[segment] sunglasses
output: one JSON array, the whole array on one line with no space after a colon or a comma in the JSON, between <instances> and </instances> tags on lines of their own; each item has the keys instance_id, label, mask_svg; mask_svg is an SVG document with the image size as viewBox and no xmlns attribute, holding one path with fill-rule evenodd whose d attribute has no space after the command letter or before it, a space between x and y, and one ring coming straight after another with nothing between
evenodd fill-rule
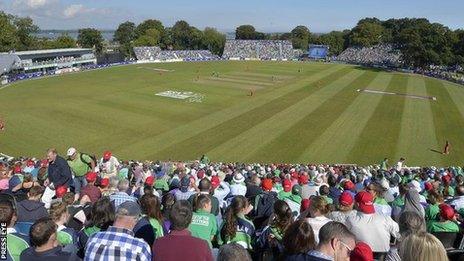
<instances>
[{"instance_id":1,"label":"sunglasses","mask_svg":"<svg viewBox=\"0 0 464 261\"><path fill-rule=\"evenodd\" d=\"M350 248L347 244L340 240L338 241L347 249L348 255L349 256L350 256L352 251L354 250Z\"/></svg>"}]
</instances>

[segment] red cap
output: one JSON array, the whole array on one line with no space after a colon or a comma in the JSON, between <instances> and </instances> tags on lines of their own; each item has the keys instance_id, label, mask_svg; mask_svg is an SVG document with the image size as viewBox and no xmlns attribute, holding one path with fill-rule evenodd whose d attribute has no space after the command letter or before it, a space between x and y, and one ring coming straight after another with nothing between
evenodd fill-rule
<instances>
[{"instance_id":1,"label":"red cap","mask_svg":"<svg viewBox=\"0 0 464 261\"><path fill-rule=\"evenodd\" d=\"M48 163L48 159L44 159L42 160L41 161L41 167L47 167L49 162Z\"/></svg>"},{"instance_id":2,"label":"red cap","mask_svg":"<svg viewBox=\"0 0 464 261\"><path fill-rule=\"evenodd\" d=\"M22 166L17 166L19 165L15 166L13 172L15 173L13 174L21 173L22 172L21 167Z\"/></svg>"},{"instance_id":3,"label":"red cap","mask_svg":"<svg viewBox=\"0 0 464 261\"><path fill-rule=\"evenodd\" d=\"M110 151L105 151L103 155L103 159L105 160L109 160L111 158L112 154L112 152Z\"/></svg>"},{"instance_id":4,"label":"red cap","mask_svg":"<svg viewBox=\"0 0 464 261\"><path fill-rule=\"evenodd\" d=\"M273 187L273 183L271 179L265 179L263 180L261 185L263 190L266 191L271 191Z\"/></svg>"},{"instance_id":5,"label":"red cap","mask_svg":"<svg viewBox=\"0 0 464 261\"><path fill-rule=\"evenodd\" d=\"M429 182L425 182L424 185L426 191L431 191L433 189L433 185Z\"/></svg>"},{"instance_id":6,"label":"red cap","mask_svg":"<svg viewBox=\"0 0 464 261\"><path fill-rule=\"evenodd\" d=\"M355 188L355 184L350 180L348 180L344 182L344 189L347 190L353 190Z\"/></svg>"},{"instance_id":7,"label":"red cap","mask_svg":"<svg viewBox=\"0 0 464 261\"><path fill-rule=\"evenodd\" d=\"M149 186L153 186L155 180L154 176L150 176L146 178L145 183L145 184Z\"/></svg>"},{"instance_id":8,"label":"red cap","mask_svg":"<svg viewBox=\"0 0 464 261\"><path fill-rule=\"evenodd\" d=\"M286 192L290 192L292 189L292 182L290 180L286 179L284 179L282 183L283 189Z\"/></svg>"},{"instance_id":9,"label":"red cap","mask_svg":"<svg viewBox=\"0 0 464 261\"><path fill-rule=\"evenodd\" d=\"M32 160L28 160L26 163L27 166L30 167L34 167L35 166L35 162Z\"/></svg>"},{"instance_id":10,"label":"red cap","mask_svg":"<svg viewBox=\"0 0 464 261\"><path fill-rule=\"evenodd\" d=\"M197 178L199 179L203 179L205 175L205 171L203 170L199 170L197 173Z\"/></svg>"},{"instance_id":11,"label":"red cap","mask_svg":"<svg viewBox=\"0 0 464 261\"><path fill-rule=\"evenodd\" d=\"M440 211L440 215L443 219L448 220L452 220L454 218L455 214L455 213L454 209L450 206L446 204L441 204L439 205Z\"/></svg>"},{"instance_id":12,"label":"red cap","mask_svg":"<svg viewBox=\"0 0 464 261\"><path fill-rule=\"evenodd\" d=\"M292 172L291 174L291 178L297 180L298 180L299 176L300 175L296 172Z\"/></svg>"},{"instance_id":13,"label":"red cap","mask_svg":"<svg viewBox=\"0 0 464 261\"><path fill-rule=\"evenodd\" d=\"M95 182L97 178L97 173L95 172L89 172L86 174L86 178L87 182Z\"/></svg>"},{"instance_id":14,"label":"red cap","mask_svg":"<svg viewBox=\"0 0 464 261\"><path fill-rule=\"evenodd\" d=\"M358 207L360 211L366 214L371 214L375 213L375 211L373 201L373 197L371 193L364 191L360 191L362 192L357 193L355 197L355 200L357 204L358 202Z\"/></svg>"},{"instance_id":15,"label":"red cap","mask_svg":"<svg viewBox=\"0 0 464 261\"><path fill-rule=\"evenodd\" d=\"M350 255L350 261L374 261L373 252L370 246L363 242L358 242L353 250Z\"/></svg>"},{"instance_id":16,"label":"red cap","mask_svg":"<svg viewBox=\"0 0 464 261\"><path fill-rule=\"evenodd\" d=\"M449 184L451 180L451 176L447 175L446 175L442 177L442 182L446 184Z\"/></svg>"},{"instance_id":17,"label":"red cap","mask_svg":"<svg viewBox=\"0 0 464 261\"><path fill-rule=\"evenodd\" d=\"M56 197L58 198L62 198L67 192L67 187L65 186L60 186L56 188L55 193Z\"/></svg>"},{"instance_id":18,"label":"red cap","mask_svg":"<svg viewBox=\"0 0 464 261\"><path fill-rule=\"evenodd\" d=\"M352 194L346 191L342 193L339 198L339 204L345 206L349 206L353 204L353 200Z\"/></svg>"},{"instance_id":19,"label":"red cap","mask_svg":"<svg viewBox=\"0 0 464 261\"><path fill-rule=\"evenodd\" d=\"M307 184L309 180L308 181L308 176L306 175L301 175L298 180L298 183L301 185Z\"/></svg>"},{"instance_id":20,"label":"red cap","mask_svg":"<svg viewBox=\"0 0 464 261\"><path fill-rule=\"evenodd\" d=\"M211 179L211 184L213 189L215 189L219 186L220 182L220 180L218 176L212 176Z\"/></svg>"},{"instance_id":21,"label":"red cap","mask_svg":"<svg viewBox=\"0 0 464 261\"><path fill-rule=\"evenodd\" d=\"M103 178L102 180L101 178L100 185L100 186L104 188L108 186L109 184L109 178Z\"/></svg>"},{"instance_id":22,"label":"red cap","mask_svg":"<svg viewBox=\"0 0 464 261\"><path fill-rule=\"evenodd\" d=\"M302 212L306 210L310 207L310 199L304 199L301 201L300 212Z\"/></svg>"}]
</instances>

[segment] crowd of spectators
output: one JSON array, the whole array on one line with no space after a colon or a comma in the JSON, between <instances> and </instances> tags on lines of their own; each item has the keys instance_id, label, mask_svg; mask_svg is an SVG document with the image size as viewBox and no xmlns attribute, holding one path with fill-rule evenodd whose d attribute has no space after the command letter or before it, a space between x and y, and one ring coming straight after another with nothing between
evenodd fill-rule
<instances>
[{"instance_id":1,"label":"crowd of spectators","mask_svg":"<svg viewBox=\"0 0 464 261\"><path fill-rule=\"evenodd\" d=\"M105 151L101 158L70 148L62 158L55 149L49 149L43 159L27 158L0 158L0 222L7 225L8 260L264 260L383 260L426 261L463 260L464 172L461 167L436 168L432 167L407 167L405 158L390 166L387 158L377 165L362 167L353 165L270 164L212 163L206 155L193 162L120 161L109 151Z\"/></svg>"},{"instance_id":2,"label":"crowd of spectators","mask_svg":"<svg viewBox=\"0 0 464 261\"><path fill-rule=\"evenodd\" d=\"M464 86L464 68L463 68L459 66L450 67L444 66L429 66L428 68L424 69L418 68L414 70L414 73L422 74L431 77L437 78L454 82L459 84L463 84Z\"/></svg>"},{"instance_id":3,"label":"crowd of spectators","mask_svg":"<svg viewBox=\"0 0 464 261\"><path fill-rule=\"evenodd\" d=\"M134 47L134 52L138 60L143 61L167 61L172 60L195 61L199 61L218 60L221 58L218 56L213 54L208 50L162 50L158 47Z\"/></svg>"},{"instance_id":4,"label":"crowd of spectators","mask_svg":"<svg viewBox=\"0 0 464 261\"><path fill-rule=\"evenodd\" d=\"M291 42L287 40L227 40L225 44L223 55L222 57L228 59L249 59L272 60L290 60L296 58L293 47Z\"/></svg>"},{"instance_id":5,"label":"crowd of spectators","mask_svg":"<svg viewBox=\"0 0 464 261\"><path fill-rule=\"evenodd\" d=\"M381 44L370 47L350 47L346 49L333 60L337 61L370 66L372 65L392 67L400 67L402 63L401 59L401 55L399 51L395 49L392 45L385 44Z\"/></svg>"}]
</instances>

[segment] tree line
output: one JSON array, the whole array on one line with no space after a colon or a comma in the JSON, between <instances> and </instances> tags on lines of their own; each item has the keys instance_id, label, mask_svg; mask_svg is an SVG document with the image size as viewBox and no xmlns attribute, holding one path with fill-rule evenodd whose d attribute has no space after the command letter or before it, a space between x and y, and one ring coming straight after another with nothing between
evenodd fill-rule
<instances>
[{"instance_id":1,"label":"tree line","mask_svg":"<svg viewBox=\"0 0 464 261\"><path fill-rule=\"evenodd\" d=\"M235 29L235 39L262 40L290 40L294 48L306 50L309 44L321 44L330 46L330 55L337 55L349 47L368 47L379 44L392 44L401 51L403 60L407 66L418 67L424 67L430 65L464 65L464 29L453 30L439 23L432 23L424 18L411 18L380 20L376 18L366 18L359 21L355 27L342 31L334 31L322 34L316 34L311 32L307 26L299 25L289 32L283 33L265 33L257 31L252 25L240 25ZM190 25L185 21L181 20L176 22L172 27L165 27L161 21L154 19L148 19L137 25L131 21L127 21L120 24L115 32L113 41L118 42L120 52L127 57L133 57L133 46L158 46L163 49L183 50L190 49L207 49L218 55L222 55L226 39L225 35L214 28L208 27L202 30ZM98 54L104 50L104 40L100 31L93 28L84 28L79 30L77 40L65 34L53 40L33 36L39 30L31 18L14 16L0 11L0 51L41 49L81 47L95 49Z\"/></svg>"}]
</instances>

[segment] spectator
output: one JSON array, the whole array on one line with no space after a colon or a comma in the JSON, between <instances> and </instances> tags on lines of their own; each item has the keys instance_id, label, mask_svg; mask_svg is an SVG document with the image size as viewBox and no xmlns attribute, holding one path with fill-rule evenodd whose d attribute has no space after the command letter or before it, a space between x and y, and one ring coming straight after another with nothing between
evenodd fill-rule
<instances>
[{"instance_id":1,"label":"spectator","mask_svg":"<svg viewBox=\"0 0 464 261\"><path fill-rule=\"evenodd\" d=\"M403 239L399 247L399 253L402 261L426 261L430 260L439 261L448 261L446 251L442 243L434 236L425 232L420 232L411 234Z\"/></svg>"},{"instance_id":2,"label":"spectator","mask_svg":"<svg viewBox=\"0 0 464 261\"><path fill-rule=\"evenodd\" d=\"M352 196L350 192L343 192L340 196L338 202L338 211L333 211L328 214L328 218L334 221L336 221L345 224L348 217L352 217L356 215L356 210L353 210L354 202L353 196Z\"/></svg>"},{"instance_id":3,"label":"spectator","mask_svg":"<svg viewBox=\"0 0 464 261\"><path fill-rule=\"evenodd\" d=\"M110 200L114 203L115 209L117 209L119 205L127 201L135 202L138 200L132 196L128 195L127 191L129 190L129 181L127 180L120 180L118 184L118 192L113 193L109 196Z\"/></svg>"},{"instance_id":4,"label":"spectator","mask_svg":"<svg viewBox=\"0 0 464 261\"><path fill-rule=\"evenodd\" d=\"M202 194L206 195L210 195L213 190L210 180L206 178L202 178L199 183L198 188L200 192L189 197L188 201L193 205L195 197ZM219 214L219 200L215 197L210 197L212 206L211 213L216 216L220 215Z\"/></svg>"},{"instance_id":5,"label":"spectator","mask_svg":"<svg viewBox=\"0 0 464 261\"><path fill-rule=\"evenodd\" d=\"M458 185L456 189L456 193L457 195L450 203L451 206L454 206L455 210L456 210L459 212L462 208L464 212L464 185Z\"/></svg>"},{"instance_id":6,"label":"spectator","mask_svg":"<svg viewBox=\"0 0 464 261\"><path fill-rule=\"evenodd\" d=\"M94 234L89 238L86 247L85 256L85 260L150 260L152 257L149 245L144 240L134 237L134 233L132 231L141 213L140 207L137 203L130 201L122 202L117 209L114 224L105 231L101 231Z\"/></svg>"},{"instance_id":7,"label":"spectator","mask_svg":"<svg viewBox=\"0 0 464 261\"><path fill-rule=\"evenodd\" d=\"M309 183L309 177L307 173L304 173L299 176L298 182L301 187L301 197L307 199L305 198L309 198L312 196L317 196L318 194L318 189L314 182Z\"/></svg>"},{"instance_id":8,"label":"spectator","mask_svg":"<svg viewBox=\"0 0 464 261\"><path fill-rule=\"evenodd\" d=\"M31 243L32 246L23 251L20 256L20 260L29 261L38 261L45 260L49 261L74 260L78 260L77 256L73 254L63 251L57 240L57 227L53 220L49 218L41 218L35 222L32 226L29 234Z\"/></svg>"},{"instance_id":9,"label":"spectator","mask_svg":"<svg viewBox=\"0 0 464 261\"><path fill-rule=\"evenodd\" d=\"M14 198L12 197L10 198L2 198L0 201L0 222L6 225L6 246L8 250L7 253L7 260L19 260L20 253L29 247L29 237L25 235L18 233L14 227L17 219L17 214L15 213L14 202Z\"/></svg>"},{"instance_id":10,"label":"spectator","mask_svg":"<svg viewBox=\"0 0 464 261\"><path fill-rule=\"evenodd\" d=\"M23 201L19 202L17 206L18 212L18 222L33 222L41 218L47 217L48 215L47 209L45 208L44 203L40 202L43 192L43 188L39 186L35 186L30 189L28 195L28 199Z\"/></svg>"},{"instance_id":11,"label":"spectator","mask_svg":"<svg viewBox=\"0 0 464 261\"><path fill-rule=\"evenodd\" d=\"M278 193L278 198L282 200L284 200L289 197L290 197L292 193L291 194L292 188L292 181L289 179L284 179L282 182L282 184L283 190Z\"/></svg>"},{"instance_id":12,"label":"spectator","mask_svg":"<svg viewBox=\"0 0 464 261\"><path fill-rule=\"evenodd\" d=\"M350 261L374 261L373 253L371 248L366 243L362 242L358 242L353 250L350 255Z\"/></svg>"},{"instance_id":13,"label":"spectator","mask_svg":"<svg viewBox=\"0 0 464 261\"><path fill-rule=\"evenodd\" d=\"M252 261L252 260L247 250L240 245L236 243L230 243L224 245L220 247L218 254L217 261L238 261L236 260L245 261Z\"/></svg>"},{"instance_id":14,"label":"spectator","mask_svg":"<svg viewBox=\"0 0 464 261\"><path fill-rule=\"evenodd\" d=\"M67 161L70 168L74 175L74 180L75 192L78 198L79 197L81 188L87 185L86 178L86 173L95 171L96 163L94 159L90 155L78 152L75 148L72 147L67 150L67 155L68 159Z\"/></svg>"},{"instance_id":15,"label":"spectator","mask_svg":"<svg viewBox=\"0 0 464 261\"><path fill-rule=\"evenodd\" d=\"M54 195L53 191L60 188L68 189L71 184L73 183L71 170L65 159L58 155L56 149L51 148L47 152L47 158L49 162L47 172L48 170L48 178L49 184L44 194L44 199L42 199L46 206L48 207L51 201L51 199Z\"/></svg>"},{"instance_id":16,"label":"spectator","mask_svg":"<svg viewBox=\"0 0 464 261\"><path fill-rule=\"evenodd\" d=\"M274 210L268 225L264 228L257 241L258 248L259 248L263 251L268 251L272 253L272 256L277 257L282 252L283 248L283 240L284 234L287 229L293 221L293 215L291 209L285 201L281 200L277 200L274 205Z\"/></svg>"},{"instance_id":17,"label":"spectator","mask_svg":"<svg viewBox=\"0 0 464 261\"><path fill-rule=\"evenodd\" d=\"M92 205L90 214L87 222L84 228L78 234L78 256L83 259L85 250L84 249L87 244L89 237L100 231L106 231L113 223L115 219L115 211L114 206L111 202L108 197L103 197L96 202Z\"/></svg>"},{"instance_id":18,"label":"spectator","mask_svg":"<svg viewBox=\"0 0 464 261\"><path fill-rule=\"evenodd\" d=\"M212 207L212 203L211 196L206 194L199 194L194 200L194 212L192 218L191 224L189 225L189 229L192 235L193 236L205 240L209 245L212 249L212 241L217 233L218 229L216 218L211 212Z\"/></svg>"},{"instance_id":19,"label":"spectator","mask_svg":"<svg viewBox=\"0 0 464 261\"><path fill-rule=\"evenodd\" d=\"M319 236L319 243L314 250L312 250L303 255L300 255L292 259L285 259L288 261L297 261L301 260L310 261L317 261L334 260L335 256L337 259L335 260L348 260L352 251L355 247L356 243L355 244L356 237L348 230L346 226L338 222L333 222L333 221L326 224L321 228Z\"/></svg>"},{"instance_id":20,"label":"spectator","mask_svg":"<svg viewBox=\"0 0 464 261\"><path fill-rule=\"evenodd\" d=\"M100 173L103 178L106 178L117 177L120 164L116 157L113 156L111 151L105 151L102 158L101 158L99 163Z\"/></svg>"},{"instance_id":21,"label":"spectator","mask_svg":"<svg viewBox=\"0 0 464 261\"><path fill-rule=\"evenodd\" d=\"M460 231L459 227L457 223L455 211L452 207L446 204L440 204L439 209L440 209L439 218L440 216L439 221L431 221L427 226L427 231L431 233L440 232L458 233Z\"/></svg>"},{"instance_id":22,"label":"spectator","mask_svg":"<svg viewBox=\"0 0 464 261\"><path fill-rule=\"evenodd\" d=\"M176 201L177 200L188 200L191 196L195 194L195 189L191 187L192 182L189 176L185 176L181 179L180 183L180 187L179 190L175 192Z\"/></svg>"},{"instance_id":23,"label":"spectator","mask_svg":"<svg viewBox=\"0 0 464 261\"><path fill-rule=\"evenodd\" d=\"M357 240L362 241L368 244L374 252L377 252L384 256L390 250L390 236L397 238L399 237L399 228L397 223L391 219L391 217L376 213L373 202L373 197L369 192L361 191L355 197L357 212L356 216L349 217L346 222L347 226L352 232L356 236Z\"/></svg>"},{"instance_id":24,"label":"spectator","mask_svg":"<svg viewBox=\"0 0 464 261\"><path fill-rule=\"evenodd\" d=\"M231 185L230 186L230 192L232 196L239 196L237 195L245 196L247 192L247 188L245 182L245 177L240 173L236 173L233 178L233 181Z\"/></svg>"},{"instance_id":25,"label":"spectator","mask_svg":"<svg viewBox=\"0 0 464 261\"><path fill-rule=\"evenodd\" d=\"M371 183L366 187L366 191L370 193L372 196L374 200L374 205L376 213L378 213L382 214L386 216L391 216L392 212L392 209L387 202L383 197L384 189L380 184L376 183Z\"/></svg>"},{"instance_id":26,"label":"spectator","mask_svg":"<svg viewBox=\"0 0 464 261\"><path fill-rule=\"evenodd\" d=\"M299 258L304 257L309 251L314 249L316 245L315 237L313 230L309 224L304 219L300 219L290 224L286 230L282 240L284 249L283 250L283 254L286 258L286 260L299 260Z\"/></svg>"},{"instance_id":27,"label":"spectator","mask_svg":"<svg viewBox=\"0 0 464 261\"><path fill-rule=\"evenodd\" d=\"M97 186L96 188L95 183L97 179L98 174L94 172L89 172L85 175L85 179L87 184L83 187L82 186L80 196L81 194L81 198L84 196L88 196L91 203L95 203L102 195L101 191Z\"/></svg>"},{"instance_id":28,"label":"spectator","mask_svg":"<svg viewBox=\"0 0 464 261\"><path fill-rule=\"evenodd\" d=\"M302 214L306 219L306 221L310 224L313 229L316 243L318 243L319 234L319 230L327 223L331 221L330 219L326 217L330 210L328 205L325 199L320 196L315 196L310 199L310 206L306 214Z\"/></svg>"},{"instance_id":29,"label":"spectator","mask_svg":"<svg viewBox=\"0 0 464 261\"><path fill-rule=\"evenodd\" d=\"M171 232L166 236L156 240L153 246L153 260L187 260L198 261L203 260L208 261L213 260L212 253L206 241L193 237L187 229L192 219L192 209L188 201L182 200L175 203L172 208L171 215ZM189 246L182 249L182 251L179 251L179 246Z\"/></svg>"},{"instance_id":30,"label":"spectator","mask_svg":"<svg viewBox=\"0 0 464 261\"><path fill-rule=\"evenodd\" d=\"M223 207L224 201L224 200L230 192L230 188L228 183L224 181L224 173L218 173L218 175L216 176L211 177L211 181L214 192L213 196L217 198L218 200L219 206ZM248 188L247 191L248 193Z\"/></svg>"},{"instance_id":31,"label":"spectator","mask_svg":"<svg viewBox=\"0 0 464 261\"><path fill-rule=\"evenodd\" d=\"M157 239L165 235L162 226L164 220L161 211L161 205L159 199L155 195L149 194L144 194L140 200L141 210L142 208L143 217L138 221L133 230L135 233L135 237L144 239L147 244L151 246L154 242L156 238Z\"/></svg>"},{"instance_id":32,"label":"spectator","mask_svg":"<svg viewBox=\"0 0 464 261\"><path fill-rule=\"evenodd\" d=\"M292 193L285 201L289 206L292 211L294 217L295 216L296 217L300 215L301 204L302 200L301 193L301 189L302 189L300 185L296 184L297 185L293 185L292 189Z\"/></svg>"},{"instance_id":33,"label":"spectator","mask_svg":"<svg viewBox=\"0 0 464 261\"><path fill-rule=\"evenodd\" d=\"M172 208L176 201L176 199L174 195L170 193L166 193L162 198L162 203L161 201L162 207L162 214L164 218L163 228L164 232L165 235L169 233L170 231L170 226L171 224L170 219L170 215Z\"/></svg>"},{"instance_id":34,"label":"spectator","mask_svg":"<svg viewBox=\"0 0 464 261\"><path fill-rule=\"evenodd\" d=\"M27 198L27 195L32 187L41 185L39 183L34 181L32 175L30 174L24 174L22 182L16 186L11 190L14 194L18 201L23 201L21 200Z\"/></svg>"},{"instance_id":35,"label":"spectator","mask_svg":"<svg viewBox=\"0 0 464 261\"><path fill-rule=\"evenodd\" d=\"M425 211L423 207L420 202L420 200L419 193L414 189L410 189L405 195L404 206L403 211L406 211L415 212L424 218L425 216Z\"/></svg>"},{"instance_id":36,"label":"spectator","mask_svg":"<svg viewBox=\"0 0 464 261\"><path fill-rule=\"evenodd\" d=\"M63 202L58 201L51 204L50 213L50 218L54 221L57 226L57 240L60 245L64 247L72 245L66 249L70 252L74 252L74 245L77 244L77 233L74 229L65 227L65 225L69 219L69 213L67 209L67 204Z\"/></svg>"},{"instance_id":37,"label":"spectator","mask_svg":"<svg viewBox=\"0 0 464 261\"><path fill-rule=\"evenodd\" d=\"M252 243L254 239L255 233L255 229L253 223L245 217L252 209L252 207L244 196L237 196L232 199L230 206L227 209L224 218L223 224L219 234L219 240L218 240L220 244L227 244L233 242L235 242L241 245L247 249L252 249Z\"/></svg>"}]
</instances>

